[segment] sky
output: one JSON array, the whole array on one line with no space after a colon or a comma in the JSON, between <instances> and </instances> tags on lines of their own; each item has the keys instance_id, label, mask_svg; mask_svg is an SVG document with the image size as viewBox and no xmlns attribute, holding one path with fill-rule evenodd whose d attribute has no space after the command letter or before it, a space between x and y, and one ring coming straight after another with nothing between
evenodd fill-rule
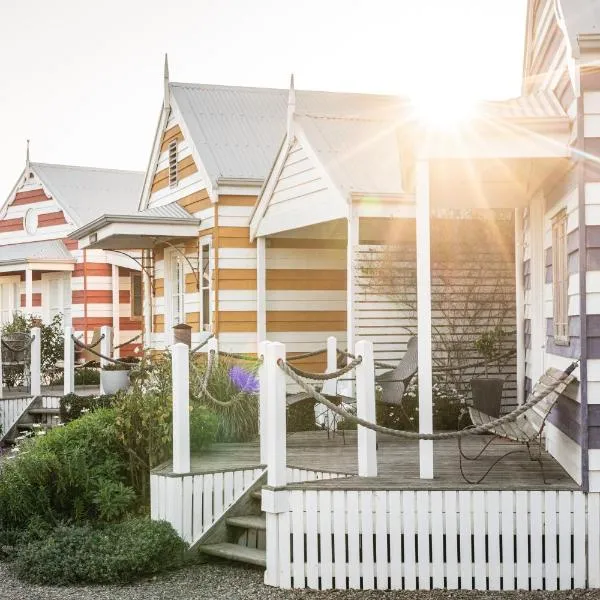
<instances>
[{"instance_id":1,"label":"sky","mask_svg":"<svg viewBox=\"0 0 600 600\"><path fill-rule=\"evenodd\" d=\"M24 165L26 140L31 139L31 161L114 168L146 170L162 99L163 55L168 53L172 81L276 87L286 87L293 71L297 88L403 94L416 98L502 99L520 94L526 0L301 0L99 0L0 0L0 112L3 116L0 140L0 200L8 196Z\"/></svg>"}]
</instances>

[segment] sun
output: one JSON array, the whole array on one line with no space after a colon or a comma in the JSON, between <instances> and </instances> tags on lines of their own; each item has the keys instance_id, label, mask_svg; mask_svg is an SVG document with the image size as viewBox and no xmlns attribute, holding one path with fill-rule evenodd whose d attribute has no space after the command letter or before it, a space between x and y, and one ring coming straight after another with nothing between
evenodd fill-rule
<instances>
[{"instance_id":1,"label":"sun","mask_svg":"<svg viewBox=\"0 0 600 600\"><path fill-rule=\"evenodd\" d=\"M427 128L438 130L451 130L456 128L461 124L473 117L476 113L477 102L474 97L462 94L461 95L441 94L439 90L422 93L412 95L412 102L416 119L424 124Z\"/></svg>"}]
</instances>

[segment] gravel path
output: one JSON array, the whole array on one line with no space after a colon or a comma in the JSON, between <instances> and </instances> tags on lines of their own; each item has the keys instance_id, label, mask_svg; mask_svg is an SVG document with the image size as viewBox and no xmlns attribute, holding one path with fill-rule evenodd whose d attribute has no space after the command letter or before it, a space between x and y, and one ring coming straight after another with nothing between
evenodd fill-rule
<instances>
[{"instance_id":1,"label":"gravel path","mask_svg":"<svg viewBox=\"0 0 600 600\"><path fill-rule=\"evenodd\" d=\"M455 600L474 600L479 599L492 600L526 598L542 600L583 600L600 599L600 591L538 592L460 592L456 591L412 592L371 592L359 591L337 592L285 591L263 586L263 571L226 564L203 564L194 566L169 574L127 586L106 586L44 587L28 585L18 581L11 574L9 564L0 563L0 599L5 600L151 600L213 600L217 599L234 600L291 600L308 597L312 599L331 598L335 600L356 599L393 599L444 600L448 598Z\"/></svg>"}]
</instances>

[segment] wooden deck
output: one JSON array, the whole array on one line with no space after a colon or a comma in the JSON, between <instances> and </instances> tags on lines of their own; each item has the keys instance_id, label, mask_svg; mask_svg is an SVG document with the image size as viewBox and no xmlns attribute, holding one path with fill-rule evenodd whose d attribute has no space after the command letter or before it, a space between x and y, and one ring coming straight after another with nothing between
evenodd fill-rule
<instances>
[{"instance_id":1,"label":"wooden deck","mask_svg":"<svg viewBox=\"0 0 600 600\"><path fill-rule=\"evenodd\" d=\"M29 387L17 387L9 389L3 389L3 399L26 397L31 395ZM42 396L64 396L64 389L62 385L56 386L42 386L41 391ZM88 386L77 386L75 389L75 393L81 396L97 395L100 393L98 385L92 385Z\"/></svg>"},{"instance_id":2,"label":"wooden deck","mask_svg":"<svg viewBox=\"0 0 600 600\"><path fill-rule=\"evenodd\" d=\"M443 440L434 442L434 464L435 480L423 480L419 478L418 443L385 436L379 436L378 458L379 474L378 478L359 478L355 476L342 479L324 480L293 485L294 487L313 488L366 490L370 489L403 490L414 489L456 490L467 489L521 490L578 490L578 486L551 456L544 452L543 461L548 483L544 483L537 463L529 461L526 453L514 454L503 460L481 484L474 486L466 483L460 475L457 444L456 440ZM340 472L356 475L357 469L356 432L346 432L345 439L340 433L328 438L326 432L304 432L287 435L287 466L312 470ZM192 457L191 473L209 473L258 467L260 463L258 442L243 444L216 444L208 452ZM466 465L467 472L472 478L487 469L493 459L519 446L502 442L494 442L484 457L475 463ZM489 436L473 436L465 438L464 449L472 454L486 442ZM171 474L171 464L166 464L154 471L166 474Z\"/></svg>"}]
</instances>

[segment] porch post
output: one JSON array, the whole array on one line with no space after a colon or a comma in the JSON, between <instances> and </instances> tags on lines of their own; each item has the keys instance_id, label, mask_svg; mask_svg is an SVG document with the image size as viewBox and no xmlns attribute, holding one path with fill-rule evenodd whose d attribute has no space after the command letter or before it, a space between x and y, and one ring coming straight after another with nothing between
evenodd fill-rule
<instances>
[{"instance_id":1,"label":"porch post","mask_svg":"<svg viewBox=\"0 0 600 600\"><path fill-rule=\"evenodd\" d=\"M524 285L523 262L523 226L522 209L518 208L515 211L515 281L516 299L515 303L516 313L516 370L517 400L518 404L522 404L524 400L525 358L524 317Z\"/></svg>"},{"instance_id":2,"label":"porch post","mask_svg":"<svg viewBox=\"0 0 600 600\"><path fill-rule=\"evenodd\" d=\"M257 237L257 261L256 265L257 271L257 346L266 340L267 336L266 331L266 237Z\"/></svg>"},{"instance_id":3,"label":"porch post","mask_svg":"<svg viewBox=\"0 0 600 600\"><path fill-rule=\"evenodd\" d=\"M530 294L531 300L531 379L533 383L542 376L544 368L544 351L546 335L546 324L544 316L544 295L545 267L544 244L544 197L539 193L532 201L530 206L529 223L531 246L531 290Z\"/></svg>"},{"instance_id":4,"label":"porch post","mask_svg":"<svg viewBox=\"0 0 600 600\"><path fill-rule=\"evenodd\" d=\"M100 329L100 333L102 338L100 344L100 354L111 357L112 355L112 347L113 343L112 334L112 328L108 326L102 326ZM110 364L113 364L104 358L100 358L100 365L101 369ZM102 383L102 376L100 379L100 393L102 396L105 392Z\"/></svg>"},{"instance_id":5,"label":"porch post","mask_svg":"<svg viewBox=\"0 0 600 600\"><path fill-rule=\"evenodd\" d=\"M355 356L362 356L362 361L356 368L356 382L357 416L367 421L376 422L375 391L375 372L373 354L373 342L362 340L356 343ZM378 472L376 445L376 432L358 424L357 431L358 465L358 473L360 477L376 477Z\"/></svg>"},{"instance_id":6,"label":"porch post","mask_svg":"<svg viewBox=\"0 0 600 600\"><path fill-rule=\"evenodd\" d=\"M142 264L144 268L142 270L143 292L143 315L144 321L143 344L145 350L151 346L152 318L152 289L150 277L147 271L150 266L150 256L151 250L142 250Z\"/></svg>"},{"instance_id":7,"label":"porch post","mask_svg":"<svg viewBox=\"0 0 600 600\"><path fill-rule=\"evenodd\" d=\"M352 208L350 205L350 213L347 225L347 335L346 346L349 351L355 347L355 317L354 302L356 287L356 281L354 275L354 250L359 242L359 217L352 214Z\"/></svg>"},{"instance_id":8,"label":"porch post","mask_svg":"<svg viewBox=\"0 0 600 600\"><path fill-rule=\"evenodd\" d=\"M172 359L173 418L173 473L190 473L190 439L189 394L189 347L182 343L176 343L171 347Z\"/></svg>"},{"instance_id":9,"label":"porch post","mask_svg":"<svg viewBox=\"0 0 600 600\"><path fill-rule=\"evenodd\" d=\"M25 311L27 315L31 315L33 311L33 284L32 269L28 268L25 271ZM48 299L45 299L46 302Z\"/></svg>"},{"instance_id":10,"label":"porch post","mask_svg":"<svg viewBox=\"0 0 600 600\"><path fill-rule=\"evenodd\" d=\"M70 326L66 326L64 330L64 349L63 372L64 394L65 395L75 392L74 385L74 343L72 337L73 330Z\"/></svg>"},{"instance_id":11,"label":"porch post","mask_svg":"<svg viewBox=\"0 0 600 600\"><path fill-rule=\"evenodd\" d=\"M30 390L31 396L41 396L41 328L37 327L33 327L31 330L32 341L30 351Z\"/></svg>"},{"instance_id":12,"label":"porch post","mask_svg":"<svg viewBox=\"0 0 600 600\"><path fill-rule=\"evenodd\" d=\"M429 165L427 159L418 159L416 163L416 251L417 299L418 360L419 420L419 433L429 433L433 432L432 413L432 388L431 293L430 224ZM420 440L419 445L420 477L424 479L432 479L434 475L433 470L433 440Z\"/></svg>"},{"instance_id":13,"label":"porch post","mask_svg":"<svg viewBox=\"0 0 600 600\"><path fill-rule=\"evenodd\" d=\"M120 286L119 271L119 267L116 265L112 265L112 313L113 333L114 345L117 346L120 344L120 305L119 290ZM119 348L114 348L114 358L120 358L120 352ZM130 302L133 300L130 296Z\"/></svg>"}]
</instances>

